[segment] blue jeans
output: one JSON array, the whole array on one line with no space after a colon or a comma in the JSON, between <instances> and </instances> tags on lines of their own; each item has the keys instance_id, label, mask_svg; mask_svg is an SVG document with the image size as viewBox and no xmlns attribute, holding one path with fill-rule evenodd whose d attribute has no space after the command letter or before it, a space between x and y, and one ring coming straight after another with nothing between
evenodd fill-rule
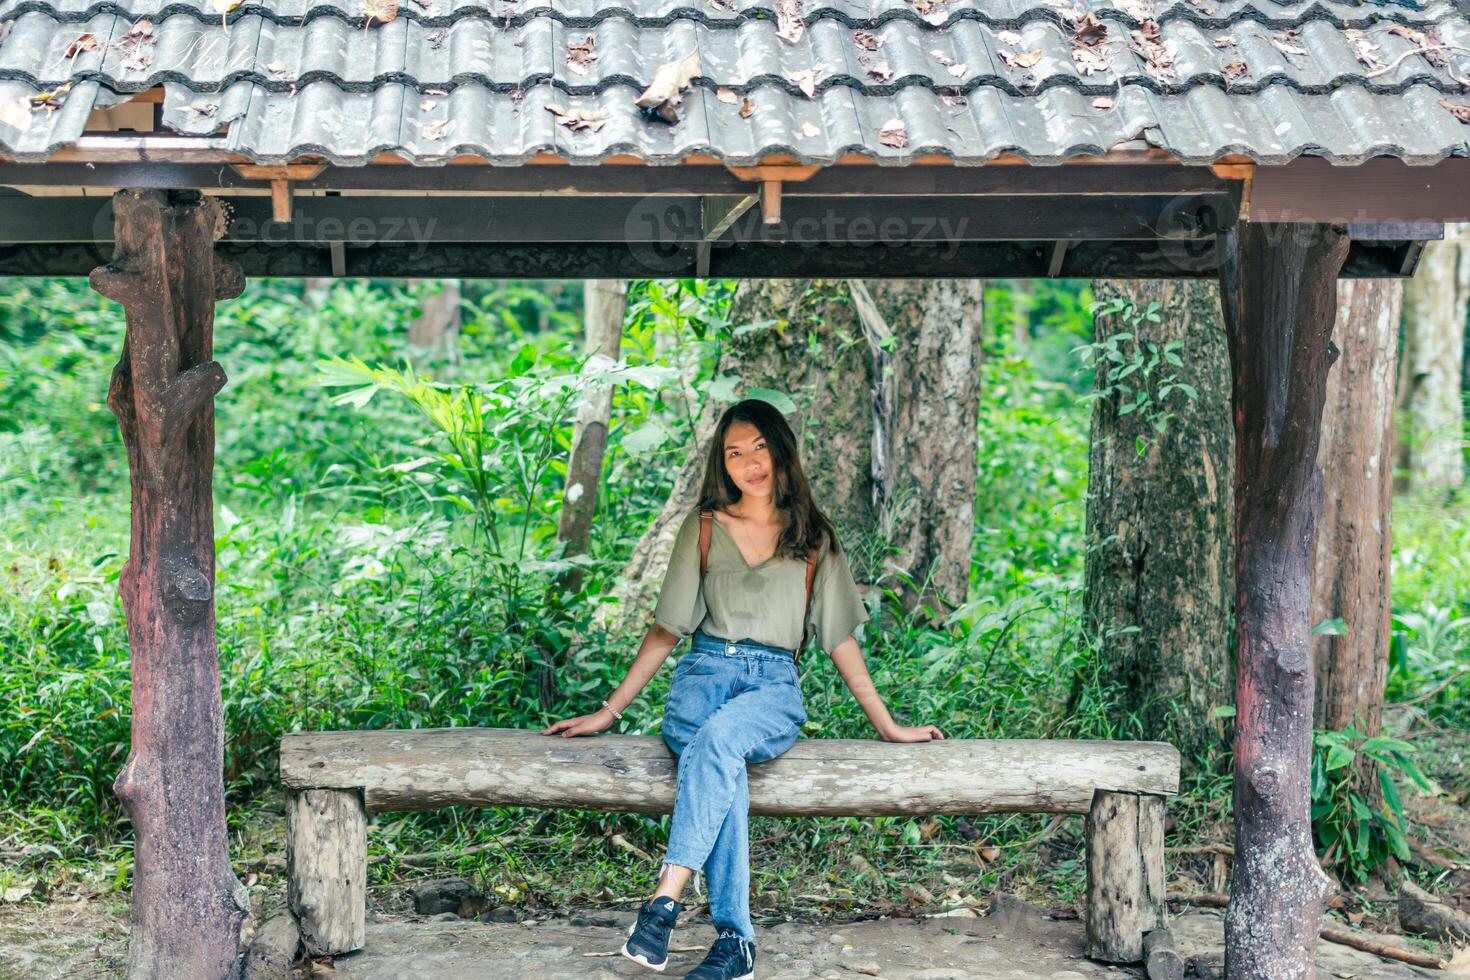
<instances>
[{"instance_id":1,"label":"blue jeans","mask_svg":"<svg viewBox=\"0 0 1470 980\"><path fill-rule=\"evenodd\" d=\"M749 910L748 785L746 763L772 760L794 746L800 726L807 721L791 651L749 641L728 641L695 632L691 650L678 661L665 708L661 737L678 758L676 799L665 862L705 872L715 929L730 928L748 940L755 938Z\"/></svg>"}]
</instances>

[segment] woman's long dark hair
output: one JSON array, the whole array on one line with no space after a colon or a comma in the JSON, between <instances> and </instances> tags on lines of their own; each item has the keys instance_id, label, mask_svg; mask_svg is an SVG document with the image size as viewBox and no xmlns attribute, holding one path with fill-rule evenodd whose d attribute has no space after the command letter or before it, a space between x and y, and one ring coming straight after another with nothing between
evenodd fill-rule
<instances>
[{"instance_id":1,"label":"woman's long dark hair","mask_svg":"<svg viewBox=\"0 0 1470 980\"><path fill-rule=\"evenodd\" d=\"M774 504L784 519L784 528L777 542L776 554L805 562L809 549L819 548L824 535L832 552L840 551L840 546L834 525L816 505L800 462L797 441L783 414L768 402L758 399L745 399L727 408L718 422L709 450L698 502L698 508L724 510L743 495L725 468L725 441L729 428L736 422L746 422L755 426L764 438L771 456Z\"/></svg>"}]
</instances>

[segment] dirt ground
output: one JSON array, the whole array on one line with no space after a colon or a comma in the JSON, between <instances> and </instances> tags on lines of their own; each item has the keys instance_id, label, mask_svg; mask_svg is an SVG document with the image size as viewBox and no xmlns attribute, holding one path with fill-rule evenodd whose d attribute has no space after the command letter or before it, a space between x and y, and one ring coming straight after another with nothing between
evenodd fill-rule
<instances>
[{"instance_id":1,"label":"dirt ground","mask_svg":"<svg viewBox=\"0 0 1470 980\"><path fill-rule=\"evenodd\" d=\"M1044 909L1006 897L991 914L835 922L789 922L757 930L757 975L770 980L852 980L864 976L912 980L1000 980L1096 980L1145 976L1140 968L1096 964L1083 957L1083 926L1076 920L1049 920ZM296 975L354 980L406 980L429 977L462 980L509 980L528 976L548 980L635 978L652 973L616 954L635 915L630 910L554 915L508 923L468 921L449 914L436 917L370 913L366 949ZM126 916L115 905L110 912L83 902L61 902L20 914L13 908L0 913L0 980L61 980L121 977L126 955ZM1470 975L1470 955L1462 953L1450 971L1426 971L1324 941L1318 947L1320 978L1379 980ZM1190 909L1170 919L1182 955L1195 964L1186 976L1207 977L1222 974L1223 940L1221 913ZM674 933L667 976L680 977L697 964L715 935L702 911L694 911ZM1401 937L1379 936L1388 944L1406 946Z\"/></svg>"}]
</instances>

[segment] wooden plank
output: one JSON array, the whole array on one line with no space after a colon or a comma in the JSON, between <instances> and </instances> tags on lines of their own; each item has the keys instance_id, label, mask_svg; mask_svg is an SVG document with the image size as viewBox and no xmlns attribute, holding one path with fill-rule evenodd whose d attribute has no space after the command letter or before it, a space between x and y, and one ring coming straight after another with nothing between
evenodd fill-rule
<instances>
[{"instance_id":1,"label":"wooden plank","mask_svg":"<svg viewBox=\"0 0 1470 980\"><path fill-rule=\"evenodd\" d=\"M1376 158L1354 167L1334 166L1321 159L1303 157L1284 167L1257 167L1252 184L1251 219L1258 222L1333 223L1365 222L1432 222L1449 223L1470 221L1470 158L1450 158L1431 166L1411 166L1391 158Z\"/></svg>"},{"instance_id":2,"label":"wooden plank","mask_svg":"<svg viewBox=\"0 0 1470 980\"><path fill-rule=\"evenodd\" d=\"M1166 794L1178 791L1179 752L1168 743L1053 740L947 740L910 744L860 740L801 740L779 759L750 767L751 813L797 815L972 814L991 812L1088 812L1096 789ZM676 759L659 737L608 735L568 739L512 729L431 729L427 730L307 733L286 735L281 742L281 777L288 790L362 788L368 811L421 810L461 804L580 808L649 813L671 813L674 800Z\"/></svg>"}]
</instances>

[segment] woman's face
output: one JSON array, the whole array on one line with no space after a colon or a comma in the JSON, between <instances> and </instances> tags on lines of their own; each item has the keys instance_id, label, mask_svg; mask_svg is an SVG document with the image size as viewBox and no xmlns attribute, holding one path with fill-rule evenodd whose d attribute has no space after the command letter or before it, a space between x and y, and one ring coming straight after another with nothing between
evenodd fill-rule
<instances>
[{"instance_id":1,"label":"woman's face","mask_svg":"<svg viewBox=\"0 0 1470 980\"><path fill-rule=\"evenodd\" d=\"M772 458L765 439L757 427L748 422L738 421L731 424L726 433L724 445L724 460L726 471L742 493L758 497L771 496L774 477Z\"/></svg>"}]
</instances>

